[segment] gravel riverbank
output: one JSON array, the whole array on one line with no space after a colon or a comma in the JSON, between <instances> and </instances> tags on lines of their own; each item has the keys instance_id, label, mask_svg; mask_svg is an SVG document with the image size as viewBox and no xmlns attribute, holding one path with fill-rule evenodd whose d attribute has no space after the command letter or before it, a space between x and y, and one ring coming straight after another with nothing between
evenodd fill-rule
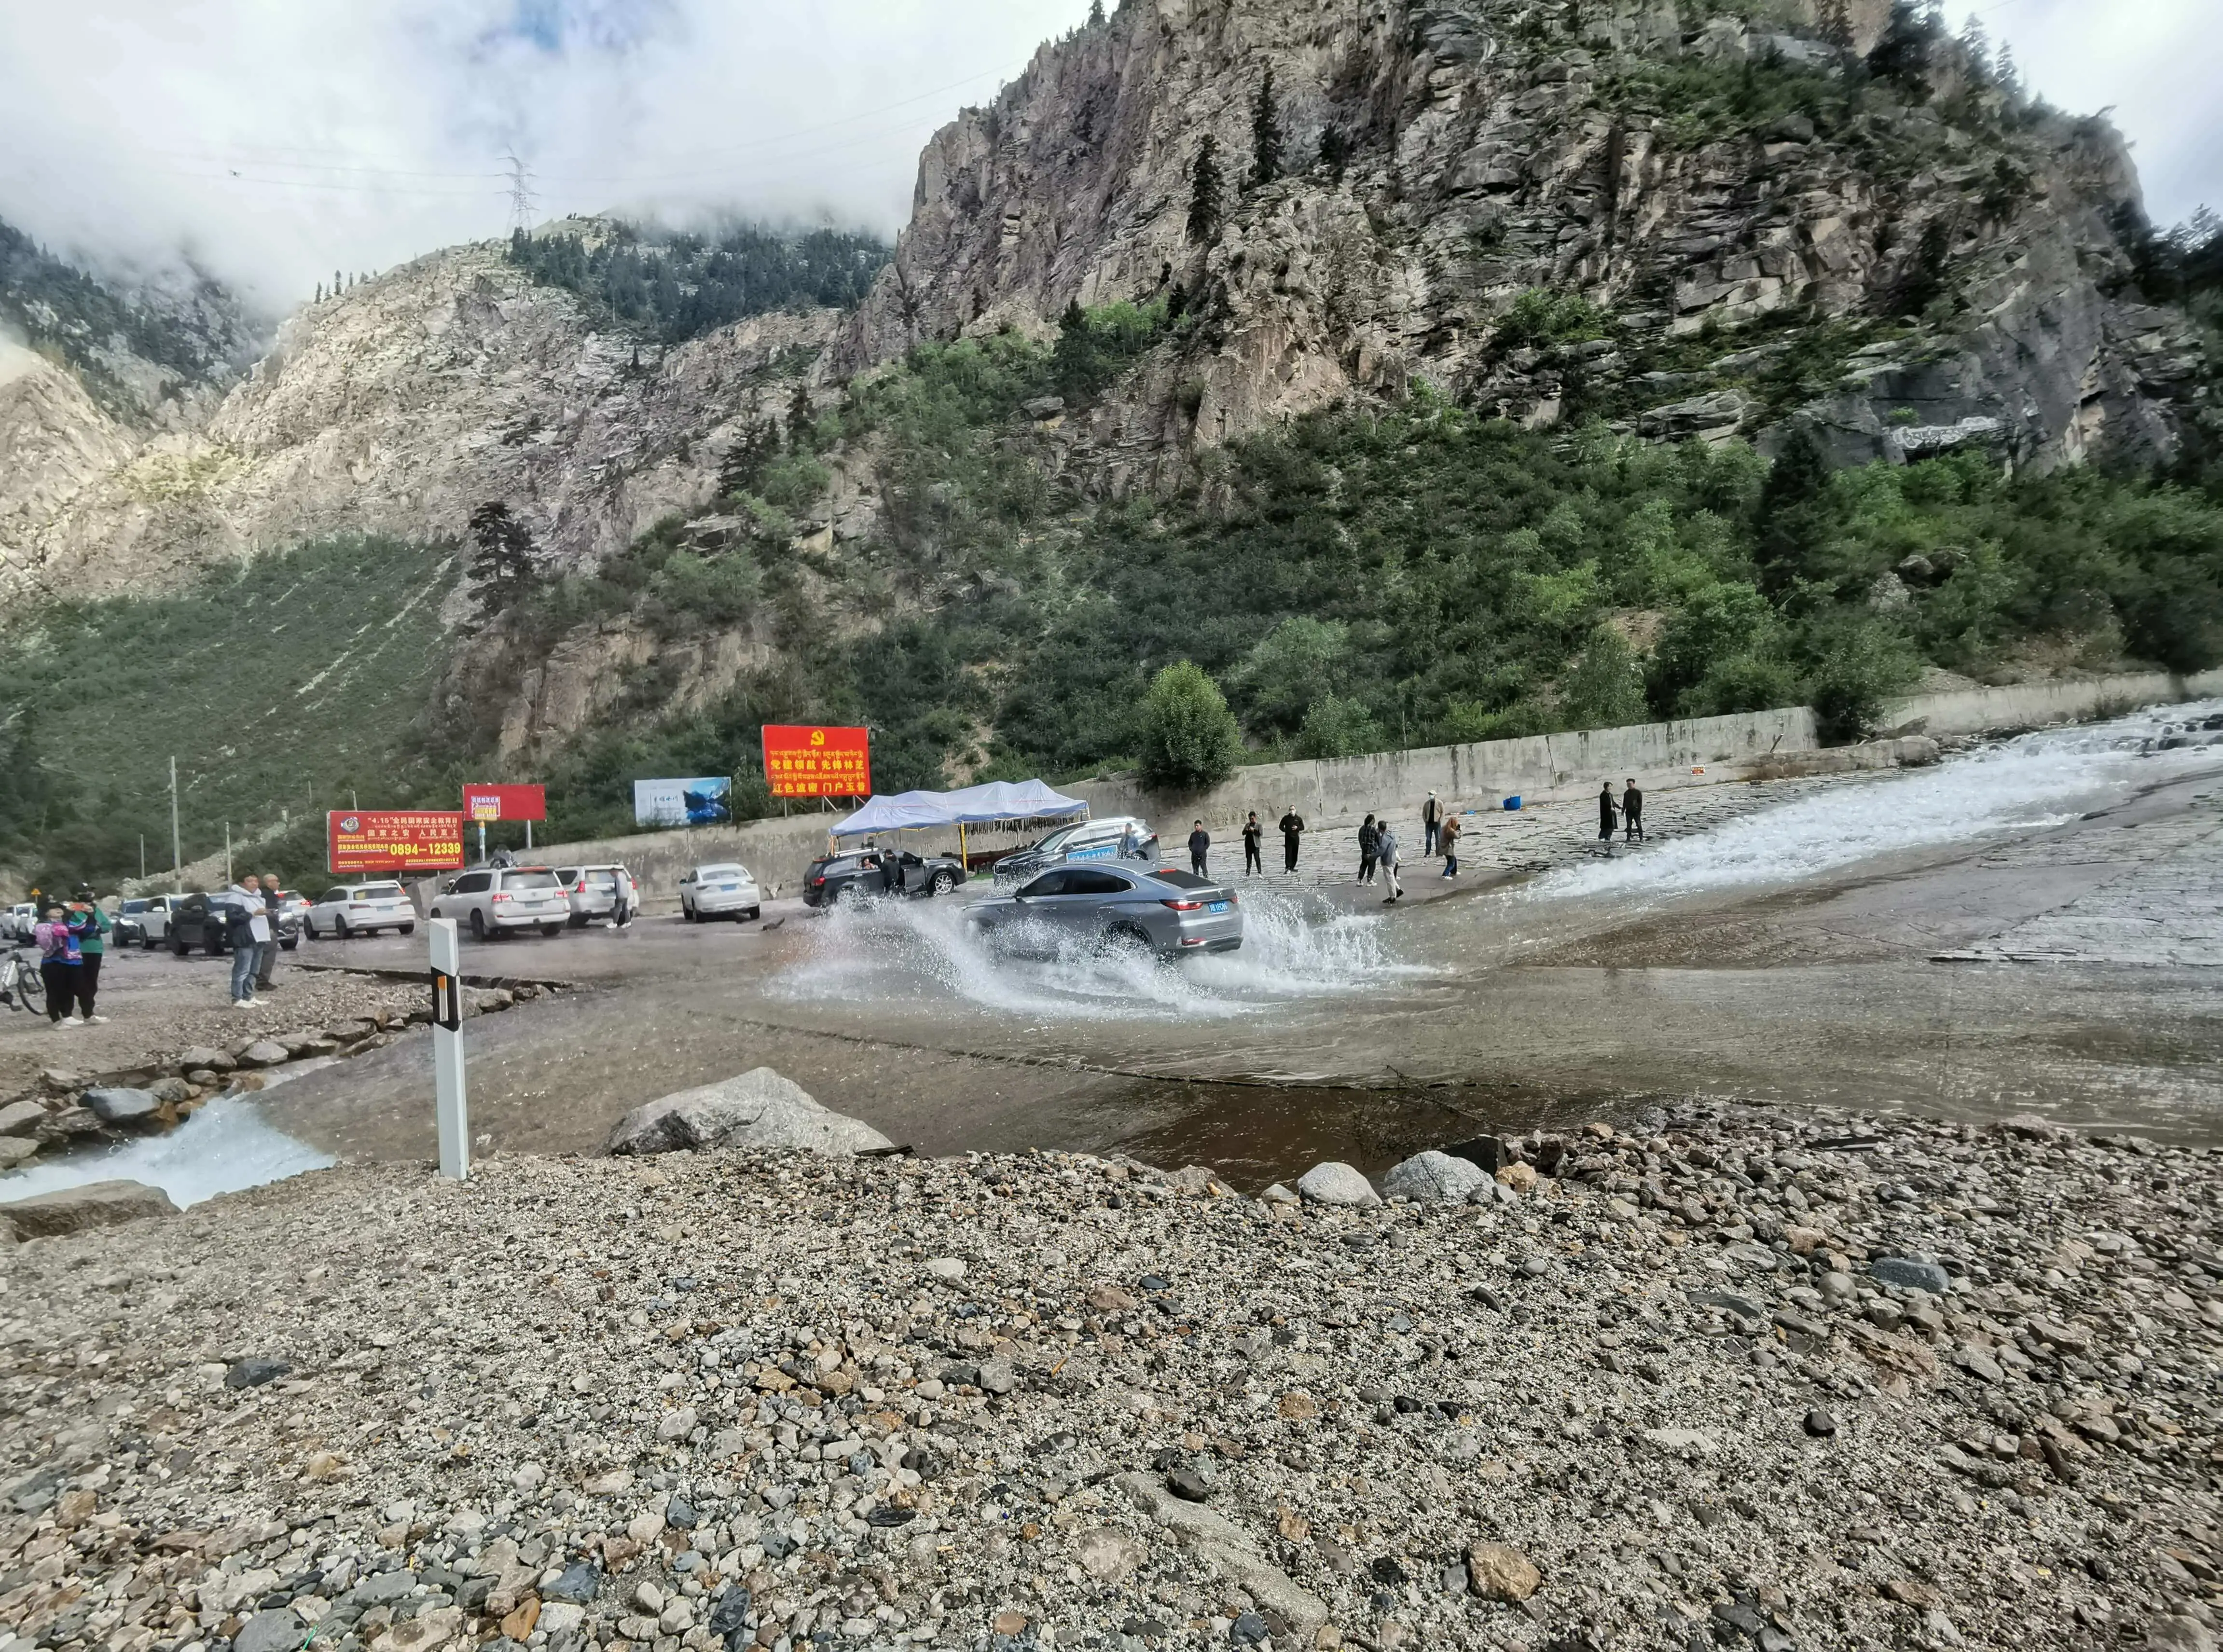
<instances>
[{"instance_id":1,"label":"gravel riverbank","mask_svg":"<svg viewBox=\"0 0 2223 1652\"><path fill-rule=\"evenodd\" d=\"M729 1152L630 1160L497 1158L458 1187L407 1165L344 1166L138 1223L0 1251L0 1652L437 1651L707 1652L712 1647L1586 1647L2207 1646L2223 1557L2214 1501L2223 1286L2214 1158L2132 1140L1705 1109L1536 1142L1475 1203L1336 1207L1231 1196L1208 1177L1056 1154L916 1161Z\"/></svg>"}]
</instances>

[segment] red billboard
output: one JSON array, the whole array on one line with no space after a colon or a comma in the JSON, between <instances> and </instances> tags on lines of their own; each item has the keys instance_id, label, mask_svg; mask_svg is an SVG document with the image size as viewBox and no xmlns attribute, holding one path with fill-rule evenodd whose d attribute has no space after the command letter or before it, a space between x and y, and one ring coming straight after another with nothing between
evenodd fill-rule
<instances>
[{"instance_id":1,"label":"red billboard","mask_svg":"<svg viewBox=\"0 0 2223 1652\"><path fill-rule=\"evenodd\" d=\"M772 795L777 797L863 797L872 794L868 730L861 727L766 725L762 729L765 775Z\"/></svg>"},{"instance_id":2,"label":"red billboard","mask_svg":"<svg viewBox=\"0 0 2223 1652\"><path fill-rule=\"evenodd\" d=\"M328 869L337 876L458 870L465 865L463 815L455 812L334 810L328 813Z\"/></svg>"},{"instance_id":3,"label":"red billboard","mask_svg":"<svg viewBox=\"0 0 2223 1652\"><path fill-rule=\"evenodd\" d=\"M463 789L463 813L474 824L502 821L544 822L546 818L545 787L538 785L466 784Z\"/></svg>"}]
</instances>

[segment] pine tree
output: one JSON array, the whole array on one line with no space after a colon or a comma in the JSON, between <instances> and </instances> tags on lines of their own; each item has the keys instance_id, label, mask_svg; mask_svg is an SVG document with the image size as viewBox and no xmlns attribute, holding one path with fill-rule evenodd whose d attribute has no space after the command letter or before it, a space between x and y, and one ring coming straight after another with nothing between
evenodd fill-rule
<instances>
[{"instance_id":1,"label":"pine tree","mask_svg":"<svg viewBox=\"0 0 2223 1652\"><path fill-rule=\"evenodd\" d=\"M321 303L324 297L324 289L320 281L316 287L314 302Z\"/></svg>"},{"instance_id":2,"label":"pine tree","mask_svg":"<svg viewBox=\"0 0 2223 1652\"><path fill-rule=\"evenodd\" d=\"M1334 181L1341 181L1351 151L1351 141L1340 127L1332 124L1323 129L1319 143L1319 161Z\"/></svg>"},{"instance_id":3,"label":"pine tree","mask_svg":"<svg viewBox=\"0 0 2223 1652\"><path fill-rule=\"evenodd\" d=\"M1217 155L1217 139L1209 132L1202 138L1192 169L1192 193L1187 217L1187 233L1191 240L1203 244L1215 238L1222 218L1220 200L1222 183Z\"/></svg>"},{"instance_id":4,"label":"pine tree","mask_svg":"<svg viewBox=\"0 0 2223 1652\"><path fill-rule=\"evenodd\" d=\"M791 397L787 420L788 443L792 450L800 454L811 447L811 435L816 420L816 414L807 386L798 380Z\"/></svg>"},{"instance_id":5,"label":"pine tree","mask_svg":"<svg viewBox=\"0 0 2223 1652\"><path fill-rule=\"evenodd\" d=\"M1251 185L1253 188L1269 184L1280 176L1282 135L1275 97L1273 68L1267 66L1251 110L1252 157Z\"/></svg>"},{"instance_id":6,"label":"pine tree","mask_svg":"<svg viewBox=\"0 0 2223 1652\"><path fill-rule=\"evenodd\" d=\"M488 501L477 507L469 517L469 531L476 549L469 570L479 587L475 599L482 615L489 617L513 606L528 587L535 573L535 546L529 531L512 516L505 502Z\"/></svg>"},{"instance_id":7,"label":"pine tree","mask_svg":"<svg viewBox=\"0 0 2223 1652\"><path fill-rule=\"evenodd\" d=\"M1992 71L1988 36L1980 16L1972 13L1966 21L1959 38L1959 43L1968 70L1972 77L1981 81L1990 79Z\"/></svg>"},{"instance_id":8,"label":"pine tree","mask_svg":"<svg viewBox=\"0 0 2223 1652\"><path fill-rule=\"evenodd\" d=\"M1101 0L1092 0L1086 26L1092 29L1101 26L1105 21L1105 15Z\"/></svg>"},{"instance_id":9,"label":"pine tree","mask_svg":"<svg viewBox=\"0 0 2223 1652\"><path fill-rule=\"evenodd\" d=\"M2010 44L2003 40L1998 47L1993 71L1994 79L2000 91L2012 102L2020 100L2022 89L2018 71Z\"/></svg>"}]
</instances>

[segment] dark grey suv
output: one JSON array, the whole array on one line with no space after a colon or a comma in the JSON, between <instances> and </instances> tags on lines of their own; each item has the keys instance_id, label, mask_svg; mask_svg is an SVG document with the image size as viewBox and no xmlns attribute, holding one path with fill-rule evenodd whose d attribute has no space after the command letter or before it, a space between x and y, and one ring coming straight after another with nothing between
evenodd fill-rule
<instances>
[{"instance_id":1,"label":"dark grey suv","mask_svg":"<svg viewBox=\"0 0 2223 1652\"><path fill-rule=\"evenodd\" d=\"M838 902L891 895L904 895L915 897L948 895L967 882L966 870L955 857L941 854L921 857L914 852L872 848L821 857L811 864L803 880L803 896L807 907L831 907Z\"/></svg>"},{"instance_id":2,"label":"dark grey suv","mask_svg":"<svg viewBox=\"0 0 2223 1652\"><path fill-rule=\"evenodd\" d=\"M1243 945L1244 920L1235 893L1223 884L1176 869L1096 865L1060 867L1042 874L1012 894L989 896L967 909L967 917L991 944L1017 952L1053 952L1076 941L1149 949L1162 957L1236 950Z\"/></svg>"}]
</instances>

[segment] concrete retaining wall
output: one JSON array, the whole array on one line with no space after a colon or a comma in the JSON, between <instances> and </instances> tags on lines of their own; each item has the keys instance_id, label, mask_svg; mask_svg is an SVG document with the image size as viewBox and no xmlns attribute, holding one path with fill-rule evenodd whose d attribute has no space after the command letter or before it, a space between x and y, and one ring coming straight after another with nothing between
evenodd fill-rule
<instances>
[{"instance_id":1,"label":"concrete retaining wall","mask_svg":"<svg viewBox=\"0 0 2223 1652\"><path fill-rule=\"evenodd\" d=\"M2223 669L2187 676L2159 672L1985 688L1910 697L1893 705L1884 720L1895 732L1933 736L2018 732L2070 722L2100 720L2147 707L2223 695Z\"/></svg>"}]
</instances>

